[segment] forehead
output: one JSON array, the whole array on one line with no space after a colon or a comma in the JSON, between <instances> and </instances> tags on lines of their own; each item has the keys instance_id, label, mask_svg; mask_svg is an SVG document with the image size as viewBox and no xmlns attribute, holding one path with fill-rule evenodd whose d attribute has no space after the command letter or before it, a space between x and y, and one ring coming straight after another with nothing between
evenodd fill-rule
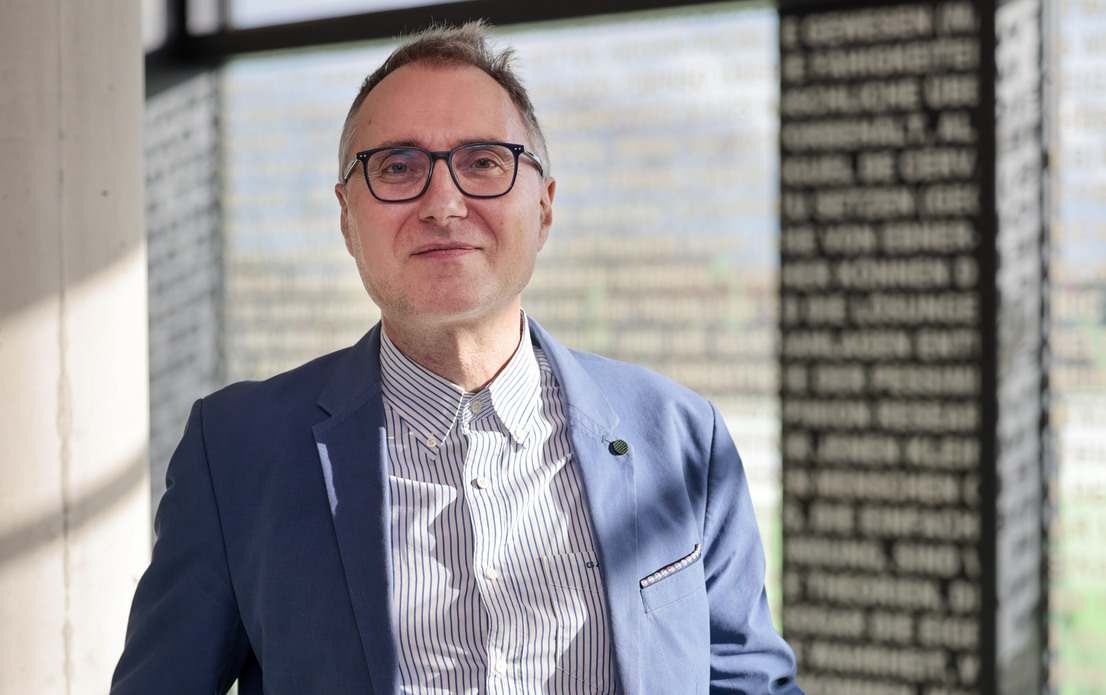
<instances>
[{"instance_id":1,"label":"forehead","mask_svg":"<svg viewBox=\"0 0 1106 695\"><path fill-rule=\"evenodd\" d=\"M499 139L517 142L528 141L521 117L506 91L495 80L478 68L466 65L432 65L417 63L401 67L381 81L368 95L353 119L353 143L358 149L375 146L385 142L413 142L428 147L450 147L458 143L475 139Z\"/></svg>"}]
</instances>

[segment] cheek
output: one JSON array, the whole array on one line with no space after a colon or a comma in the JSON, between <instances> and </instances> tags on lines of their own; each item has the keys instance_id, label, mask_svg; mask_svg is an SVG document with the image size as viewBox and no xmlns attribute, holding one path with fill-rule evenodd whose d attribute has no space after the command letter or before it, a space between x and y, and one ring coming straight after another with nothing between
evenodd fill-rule
<instances>
[{"instance_id":1,"label":"cheek","mask_svg":"<svg viewBox=\"0 0 1106 695\"><path fill-rule=\"evenodd\" d=\"M364 215L359 218L355 235L357 242L362 254L368 259L386 261L392 258L393 252L393 242L403 221L391 219L380 211L375 211L372 215Z\"/></svg>"},{"instance_id":2,"label":"cheek","mask_svg":"<svg viewBox=\"0 0 1106 695\"><path fill-rule=\"evenodd\" d=\"M541 219L540 210L536 213L528 207L526 209L514 211L512 215L505 215L498 220L497 228L505 238L501 242L504 246L512 249L513 254L529 253L540 246L541 226Z\"/></svg>"},{"instance_id":3,"label":"cheek","mask_svg":"<svg viewBox=\"0 0 1106 695\"><path fill-rule=\"evenodd\" d=\"M379 283L382 272L386 270L388 259L379 246L379 234L375 234L375 228L368 225L363 218L356 225L352 226L349 241L358 272L364 282L375 285Z\"/></svg>"}]
</instances>

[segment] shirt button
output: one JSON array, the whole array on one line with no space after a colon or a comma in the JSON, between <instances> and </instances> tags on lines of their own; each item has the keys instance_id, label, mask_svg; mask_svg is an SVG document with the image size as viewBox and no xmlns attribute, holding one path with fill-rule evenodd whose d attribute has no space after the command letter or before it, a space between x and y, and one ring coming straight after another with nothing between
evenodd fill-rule
<instances>
[{"instance_id":1,"label":"shirt button","mask_svg":"<svg viewBox=\"0 0 1106 695\"><path fill-rule=\"evenodd\" d=\"M501 659L496 659L494 663L493 668L496 674L502 676L506 674L507 670L507 666L505 662Z\"/></svg>"},{"instance_id":2,"label":"shirt button","mask_svg":"<svg viewBox=\"0 0 1106 695\"><path fill-rule=\"evenodd\" d=\"M475 400L470 403L470 409L473 414L477 414L481 412L483 408L483 404L482 401Z\"/></svg>"},{"instance_id":3,"label":"shirt button","mask_svg":"<svg viewBox=\"0 0 1106 695\"><path fill-rule=\"evenodd\" d=\"M481 477L476 477L472 482L473 486L478 489L487 489L491 486L491 482L487 478Z\"/></svg>"},{"instance_id":4,"label":"shirt button","mask_svg":"<svg viewBox=\"0 0 1106 695\"><path fill-rule=\"evenodd\" d=\"M439 443L436 437L430 434L425 441L427 446L433 449L437 447Z\"/></svg>"},{"instance_id":5,"label":"shirt button","mask_svg":"<svg viewBox=\"0 0 1106 695\"><path fill-rule=\"evenodd\" d=\"M491 567L487 567L484 571L484 576L489 580L495 581L499 577L499 573L495 569Z\"/></svg>"}]
</instances>

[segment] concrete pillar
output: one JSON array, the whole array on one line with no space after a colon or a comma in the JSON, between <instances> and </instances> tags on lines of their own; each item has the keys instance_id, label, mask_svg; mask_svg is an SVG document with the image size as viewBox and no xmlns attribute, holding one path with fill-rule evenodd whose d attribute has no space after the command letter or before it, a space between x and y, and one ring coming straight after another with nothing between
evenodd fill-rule
<instances>
[{"instance_id":1,"label":"concrete pillar","mask_svg":"<svg viewBox=\"0 0 1106 695\"><path fill-rule=\"evenodd\" d=\"M122 644L129 603L149 550L146 264L143 223L142 128L143 93L139 2L110 3L10 0L0 5L0 349L0 686L2 693L105 693Z\"/></svg>"}]
</instances>

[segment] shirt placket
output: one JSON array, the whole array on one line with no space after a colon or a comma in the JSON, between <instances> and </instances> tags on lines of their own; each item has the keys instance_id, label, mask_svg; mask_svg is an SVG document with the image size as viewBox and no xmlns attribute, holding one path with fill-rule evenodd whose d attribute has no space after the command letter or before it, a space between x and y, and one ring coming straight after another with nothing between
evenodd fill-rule
<instances>
[{"instance_id":1,"label":"shirt placket","mask_svg":"<svg viewBox=\"0 0 1106 695\"><path fill-rule=\"evenodd\" d=\"M489 615L489 629L486 646L487 666L486 692L492 695L512 692L513 656L510 652L510 631L509 618L517 613L517 608L511 605L513 592L510 585L513 579L508 566L505 530L511 521L506 517L510 506L502 503L498 488L501 478L499 468L503 450L503 436L493 427L474 427L474 422L491 406L483 399L467 393L463 398L458 423L459 434L467 441L463 465L465 492L473 528L474 548L473 564L478 586Z\"/></svg>"}]
</instances>

